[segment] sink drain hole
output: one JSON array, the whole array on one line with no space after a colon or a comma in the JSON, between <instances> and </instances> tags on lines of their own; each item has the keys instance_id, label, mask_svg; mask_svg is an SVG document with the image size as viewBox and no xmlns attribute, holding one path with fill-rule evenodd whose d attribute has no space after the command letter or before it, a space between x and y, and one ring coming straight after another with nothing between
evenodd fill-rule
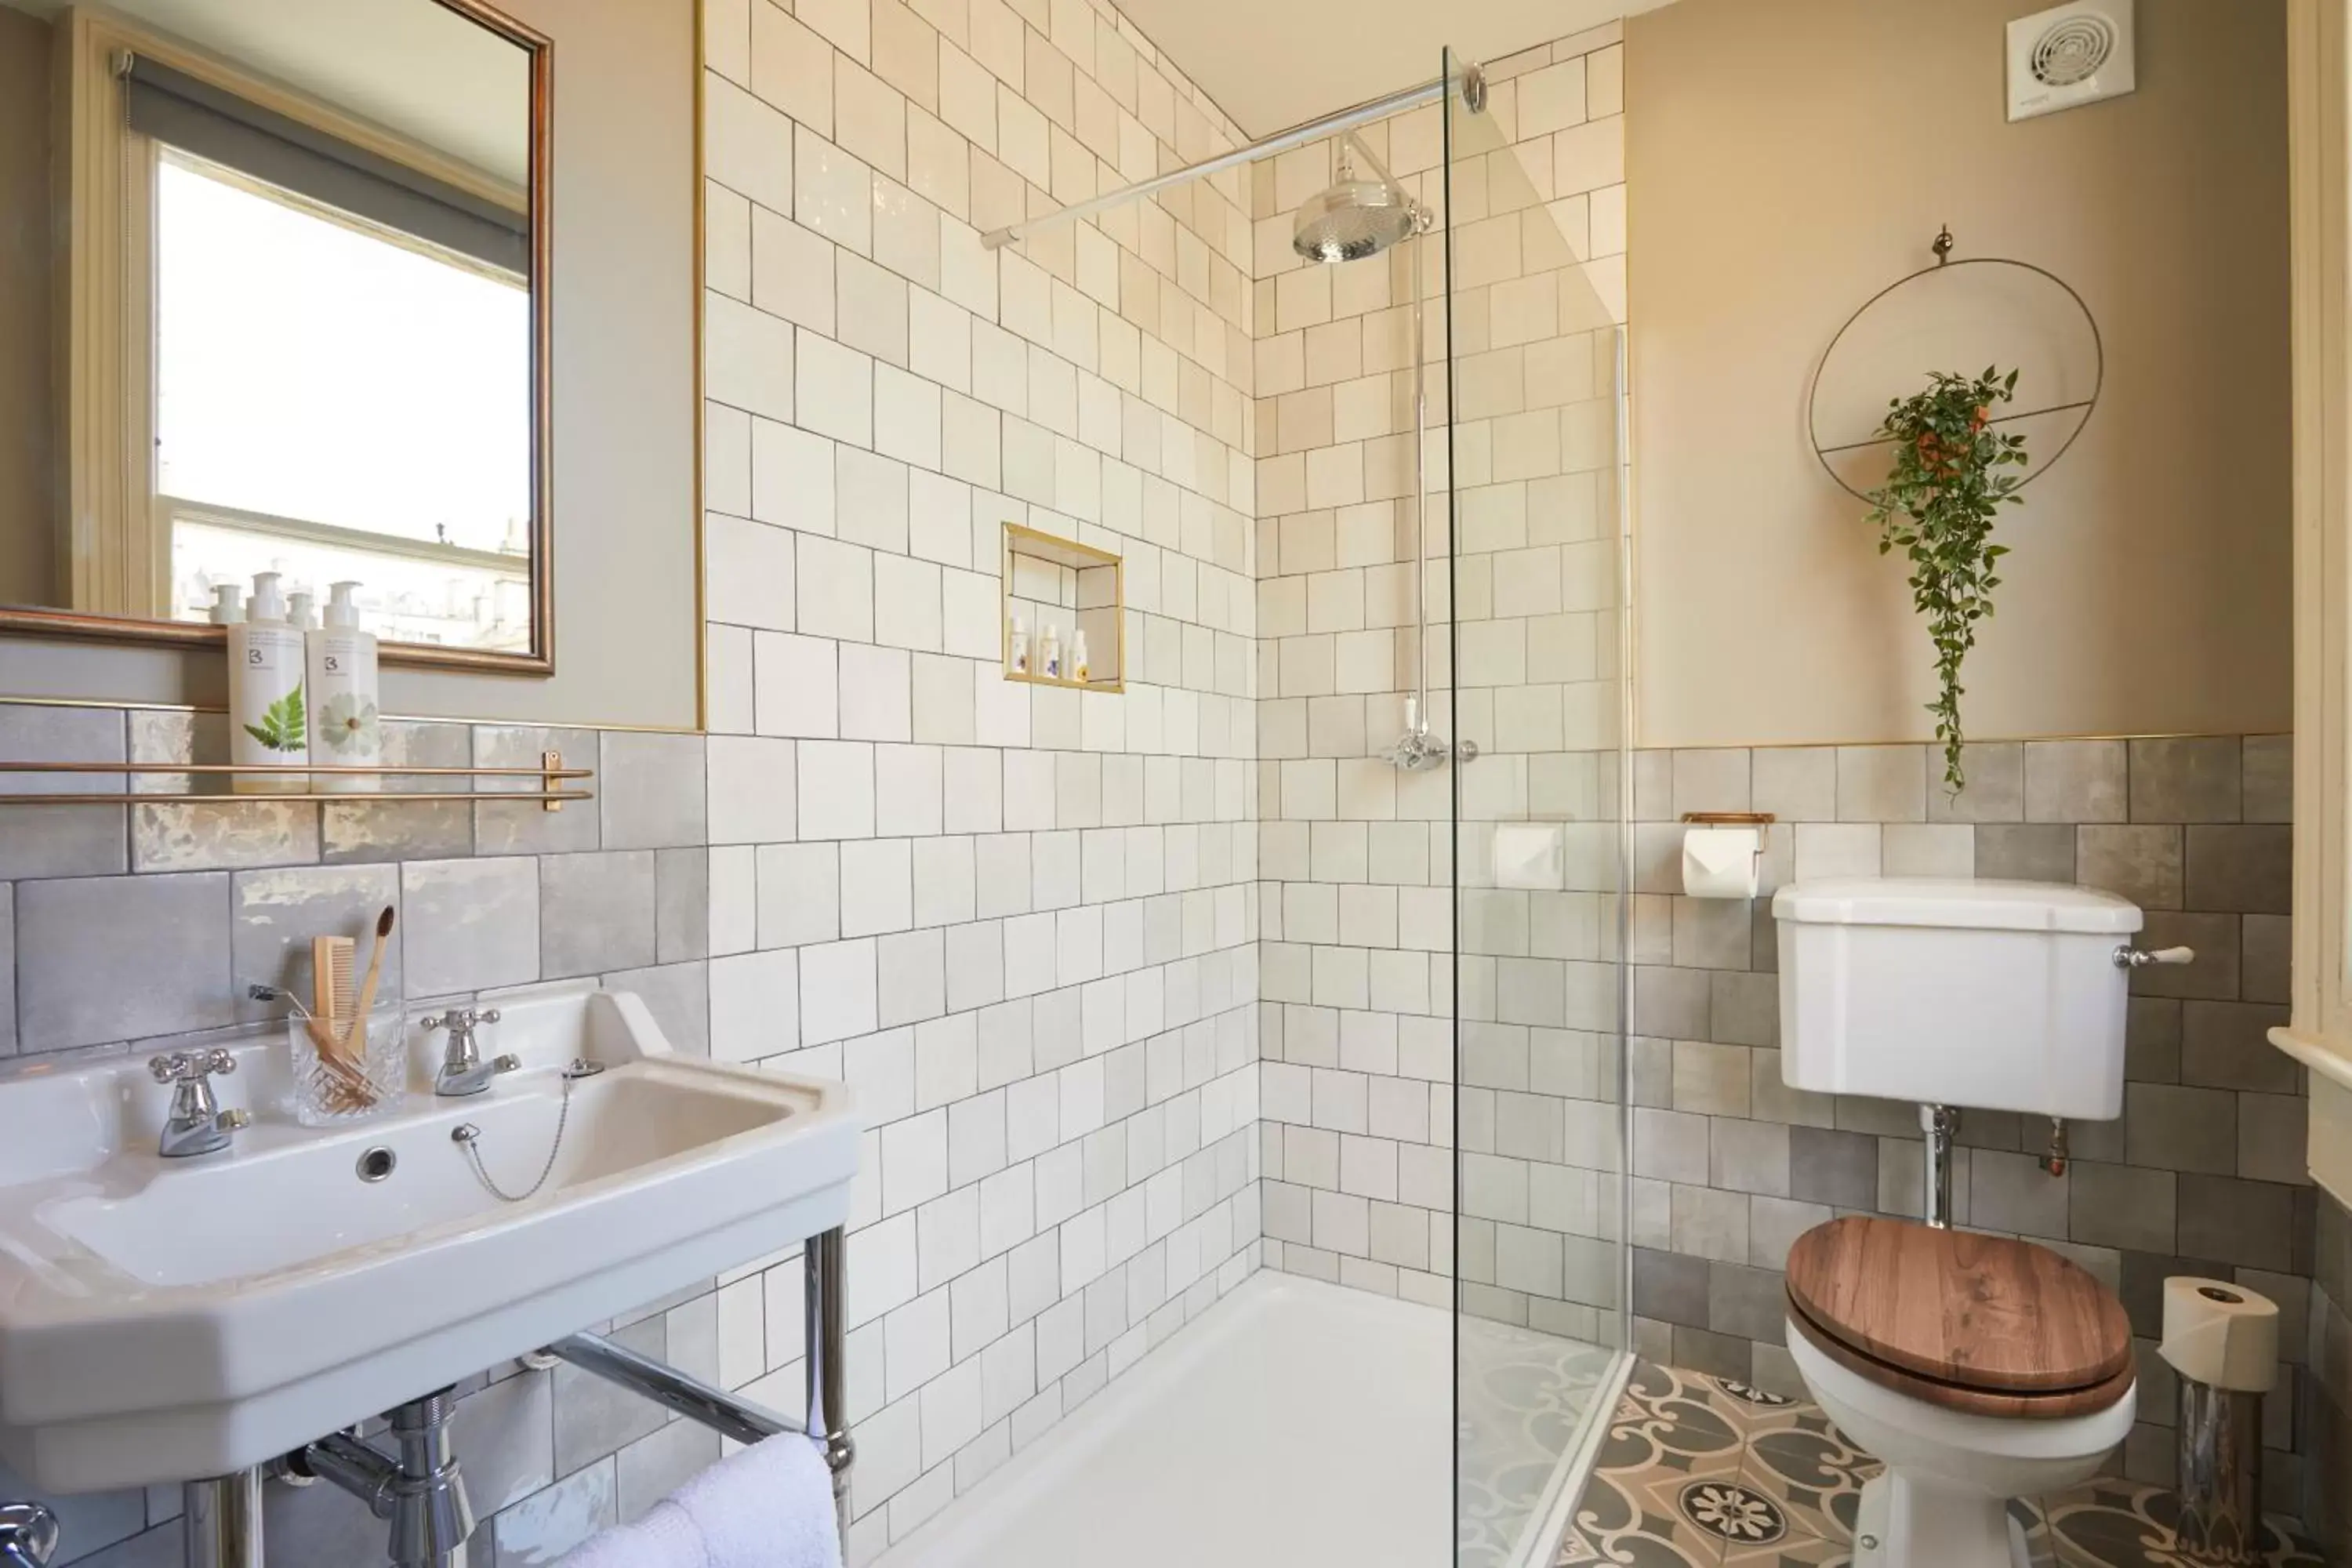
<instances>
[{"instance_id":1,"label":"sink drain hole","mask_svg":"<svg viewBox=\"0 0 2352 1568\"><path fill-rule=\"evenodd\" d=\"M394 1171L397 1163L397 1156L390 1148L376 1145L365 1151L359 1158L355 1165L356 1173L364 1182L372 1184L384 1181Z\"/></svg>"}]
</instances>

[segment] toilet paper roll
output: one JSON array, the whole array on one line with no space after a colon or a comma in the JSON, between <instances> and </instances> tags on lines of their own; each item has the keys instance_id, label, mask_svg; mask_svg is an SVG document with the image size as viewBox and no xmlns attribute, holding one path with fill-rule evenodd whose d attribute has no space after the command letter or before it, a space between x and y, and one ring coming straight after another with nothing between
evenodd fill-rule
<instances>
[{"instance_id":1,"label":"toilet paper roll","mask_svg":"<svg viewBox=\"0 0 2352 1568\"><path fill-rule=\"evenodd\" d=\"M2275 1379L2278 1352L2278 1310L2276 1304L2262 1295L2230 1282L2193 1277L2172 1277L2166 1279L2160 1353L2183 1376L2225 1390L2262 1393L2272 1389Z\"/></svg>"},{"instance_id":2,"label":"toilet paper roll","mask_svg":"<svg viewBox=\"0 0 2352 1568\"><path fill-rule=\"evenodd\" d=\"M1759 830L1750 827L1693 827L1685 833L1683 868L1684 893L1694 898L1750 899L1757 895L1760 842Z\"/></svg>"}]
</instances>

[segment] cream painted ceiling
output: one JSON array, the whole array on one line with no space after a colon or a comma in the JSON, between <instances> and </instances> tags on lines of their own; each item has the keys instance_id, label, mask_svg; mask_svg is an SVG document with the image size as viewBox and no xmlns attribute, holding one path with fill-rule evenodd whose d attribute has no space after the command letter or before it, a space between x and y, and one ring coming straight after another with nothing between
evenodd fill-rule
<instances>
[{"instance_id":1,"label":"cream painted ceiling","mask_svg":"<svg viewBox=\"0 0 2352 1568\"><path fill-rule=\"evenodd\" d=\"M1439 76L1442 49L1449 45L1469 60L1495 59L1629 15L1657 8L1671 0L1475 0L1459 6L1423 0L1118 0L1121 9L1165 56L1199 85L1254 138Z\"/></svg>"}]
</instances>

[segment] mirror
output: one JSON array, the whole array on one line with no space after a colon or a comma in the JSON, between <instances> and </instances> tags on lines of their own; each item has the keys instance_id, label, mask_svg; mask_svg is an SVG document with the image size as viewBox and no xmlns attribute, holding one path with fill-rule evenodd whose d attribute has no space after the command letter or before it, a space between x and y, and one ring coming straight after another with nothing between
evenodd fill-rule
<instances>
[{"instance_id":1,"label":"mirror","mask_svg":"<svg viewBox=\"0 0 2352 1568\"><path fill-rule=\"evenodd\" d=\"M330 584L349 580L388 660L542 673L551 668L547 355L549 41L477 0L121 0L107 7L0 1L0 630L150 641L217 640L215 589L270 569L324 605Z\"/></svg>"}]
</instances>

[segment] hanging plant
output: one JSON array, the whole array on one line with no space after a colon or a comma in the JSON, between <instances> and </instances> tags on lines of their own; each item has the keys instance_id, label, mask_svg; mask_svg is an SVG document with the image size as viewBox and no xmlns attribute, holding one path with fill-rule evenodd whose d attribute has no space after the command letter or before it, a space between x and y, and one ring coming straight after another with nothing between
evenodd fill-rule
<instances>
[{"instance_id":1,"label":"hanging plant","mask_svg":"<svg viewBox=\"0 0 2352 1568\"><path fill-rule=\"evenodd\" d=\"M1908 557L1916 608L1927 621L1937 665L1939 695L1929 706L1945 754L1945 782L1955 795L1964 787L1960 676L1964 658L1974 644L1976 622L1993 614L1992 591L2000 584L1993 566L2008 549L1989 542L2000 507L2017 501L2021 479L2000 469L2027 463L2023 437L1992 427L1990 409L2012 399L2018 374L1989 367L1977 378L1931 372L1927 390L1893 401L1877 435L1895 441L1895 460L1885 486L1869 492L1882 555L1900 546Z\"/></svg>"}]
</instances>

